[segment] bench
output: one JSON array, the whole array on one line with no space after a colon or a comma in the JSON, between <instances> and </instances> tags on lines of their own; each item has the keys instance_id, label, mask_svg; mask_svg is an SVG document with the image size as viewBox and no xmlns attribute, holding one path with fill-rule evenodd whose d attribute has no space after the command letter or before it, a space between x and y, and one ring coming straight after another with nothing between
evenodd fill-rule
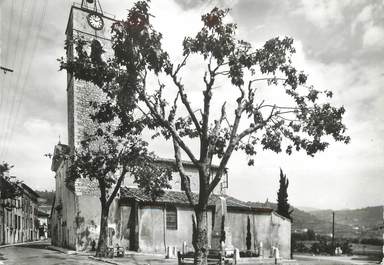
<instances>
[{"instance_id":1,"label":"bench","mask_svg":"<svg viewBox=\"0 0 384 265\"><path fill-rule=\"evenodd\" d=\"M215 252L210 252L208 255L207 260L207 264L210 265L219 265L230 264L232 263L232 259L225 258L221 253ZM178 261L178 265L187 265L194 264L194 252L183 253L183 254L178 251L177 253Z\"/></svg>"},{"instance_id":2,"label":"bench","mask_svg":"<svg viewBox=\"0 0 384 265\"><path fill-rule=\"evenodd\" d=\"M107 252L107 257L111 258L116 257L124 257L125 253L125 249L124 248L119 246L120 245L115 245L117 246L108 247Z\"/></svg>"}]
</instances>

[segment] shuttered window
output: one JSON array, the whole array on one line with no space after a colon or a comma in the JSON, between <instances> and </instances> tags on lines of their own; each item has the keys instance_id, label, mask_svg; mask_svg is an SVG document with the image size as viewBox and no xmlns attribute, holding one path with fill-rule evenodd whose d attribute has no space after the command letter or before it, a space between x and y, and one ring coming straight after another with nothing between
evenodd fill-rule
<instances>
[{"instance_id":1,"label":"shuttered window","mask_svg":"<svg viewBox=\"0 0 384 265\"><path fill-rule=\"evenodd\" d=\"M177 211L176 207L167 207L166 210L166 228L170 230L177 230Z\"/></svg>"}]
</instances>

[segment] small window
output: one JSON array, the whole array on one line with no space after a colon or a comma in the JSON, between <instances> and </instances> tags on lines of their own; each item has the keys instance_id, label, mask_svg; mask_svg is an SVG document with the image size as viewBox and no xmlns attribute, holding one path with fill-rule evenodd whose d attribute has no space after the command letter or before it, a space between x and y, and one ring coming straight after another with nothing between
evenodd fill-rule
<instances>
[{"instance_id":1,"label":"small window","mask_svg":"<svg viewBox=\"0 0 384 265\"><path fill-rule=\"evenodd\" d=\"M170 230L177 230L177 211L176 207L167 207L166 210L166 228Z\"/></svg>"}]
</instances>

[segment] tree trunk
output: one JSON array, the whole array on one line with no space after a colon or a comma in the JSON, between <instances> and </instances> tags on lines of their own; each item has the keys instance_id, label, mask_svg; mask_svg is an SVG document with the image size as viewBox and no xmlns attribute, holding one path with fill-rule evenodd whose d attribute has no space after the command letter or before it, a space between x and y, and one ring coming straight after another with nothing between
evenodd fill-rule
<instances>
[{"instance_id":1,"label":"tree trunk","mask_svg":"<svg viewBox=\"0 0 384 265\"><path fill-rule=\"evenodd\" d=\"M107 251L108 231L108 222L109 208L105 206L103 207L102 208L100 224L100 230L97 248L96 251L96 256L99 257L106 257L107 255Z\"/></svg>"},{"instance_id":2,"label":"tree trunk","mask_svg":"<svg viewBox=\"0 0 384 265\"><path fill-rule=\"evenodd\" d=\"M206 214L205 210L200 210L200 209L195 211L196 213L196 223L193 225L195 226L193 240L193 245L195 250L194 263L196 265L206 265L207 263L208 247L208 238L207 225Z\"/></svg>"}]
</instances>

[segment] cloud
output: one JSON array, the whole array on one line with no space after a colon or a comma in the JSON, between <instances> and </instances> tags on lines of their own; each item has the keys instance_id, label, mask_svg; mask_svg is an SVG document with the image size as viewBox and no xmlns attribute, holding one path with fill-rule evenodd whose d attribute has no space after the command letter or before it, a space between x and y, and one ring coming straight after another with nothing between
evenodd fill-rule
<instances>
[{"instance_id":1,"label":"cloud","mask_svg":"<svg viewBox=\"0 0 384 265\"><path fill-rule=\"evenodd\" d=\"M185 10L189 10L199 8L203 6L203 7L207 7L208 6L212 8L213 7L226 8L230 8L234 6L239 2L242 2L238 0L210 0L206 1L202 0L175 0L174 2L178 5L183 9Z\"/></svg>"},{"instance_id":2,"label":"cloud","mask_svg":"<svg viewBox=\"0 0 384 265\"><path fill-rule=\"evenodd\" d=\"M54 145L59 141L59 136L61 136L61 141L66 142L66 136L62 134L66 132L66 125L62 123L51 123L41 119L33 118L27 120L18 127L21 133L15 134L13 139L15 144L11 147L11 151L7 157L7 162L15 166L12 170L12 174L16 175L28 185L35 189L52 189L54 186L54 175L50 168L51 160L43 155L51 152L52 154Z\"/></svg>"},{"instance_id":3,"label":"cloud","mask_svg":"<svg viewBox=\"0 0 384 265\"><path fill-rule=\"evenodd\" d=\"M384 35L384 29L380 27L376 26L374 26L370 28L364 33L363 40L363 46L366 48L372 48L379 49L384 47L384 41L383 43Z\"/></svg>"},{"instance_id":4,"label":"cloud","mask_svg":"<svg viewBox=\"0 0 384 265\"><path fill-rule=\"evenodd\" d=\"M300 2L301 6L294 12L305 15L306 19L321 29L325 29L329 26L334 26L343 22L344 14L344 10L349 6L353 5L355 1L348 0L340 1L326 0L322 1L312 0L303 0Z\"/></svg>"}]
</instances>

